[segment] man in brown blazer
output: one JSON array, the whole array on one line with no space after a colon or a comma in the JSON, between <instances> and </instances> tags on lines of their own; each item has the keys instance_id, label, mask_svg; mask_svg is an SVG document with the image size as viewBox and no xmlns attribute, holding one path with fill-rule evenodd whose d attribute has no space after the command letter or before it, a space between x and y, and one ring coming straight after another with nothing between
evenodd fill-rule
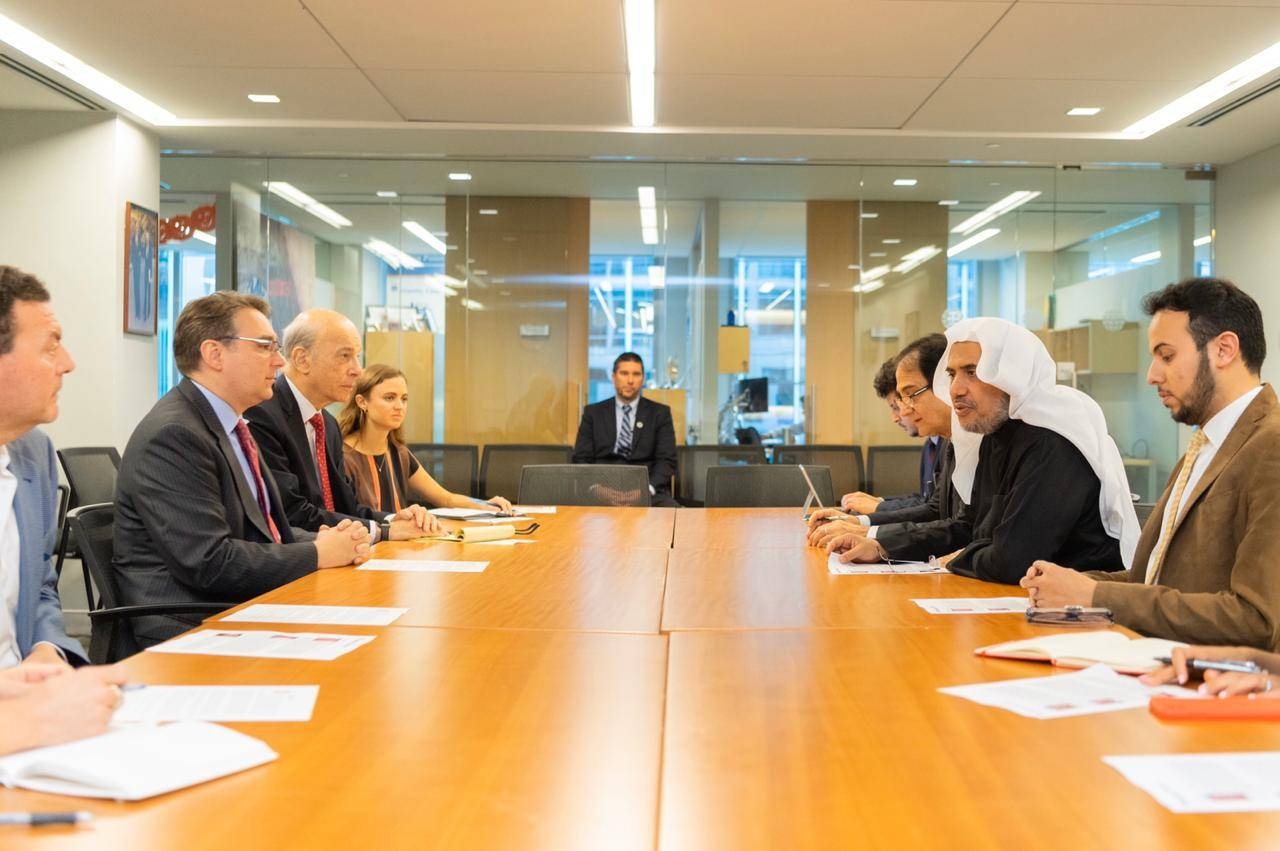
<instances>
[{"instance_id":1,"label":"man in brown blazer","mask_svg":"<svg viewBox=\"0 0 1280 851\"><path fill-rule=\"evenodd\" d=\"M1237 644L1270 649L1280 648L1280 411L1274 389L1260 382L1260 368L1265 355L1265 337L1258 303L1228 281L1201 278L1183 281L1146 297L1143 308L1152 318L1148 332L1152 361L1147 377L1176 422L1199 426L1143 530L1130 572L1076 572L1048 562L1035 562L1021 582L1037 607L1102 606L1113 610L1117 622L1142 634L1202 644Z\"/></svg>"}]
</instances>

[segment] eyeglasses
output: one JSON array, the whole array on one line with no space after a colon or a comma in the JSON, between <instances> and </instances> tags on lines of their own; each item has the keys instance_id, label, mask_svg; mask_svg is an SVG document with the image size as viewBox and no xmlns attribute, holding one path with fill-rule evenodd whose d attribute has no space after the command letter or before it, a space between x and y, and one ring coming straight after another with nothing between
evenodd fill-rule
<instances>
[{"instance_id":1,"label":"eyeglasses","mask_svg":"<svg viewBox=\"0 0 1280 851\"><path fill-rule=\"evenodd\" d=\"M219 339L223 341L244 341L256 344L263 353L275 354L281 351L281 345L279 341L275 339L263 338L256 338L241 336L228 336Z\"/></svg>"},{"instance_id":2,"label":"eyeglasses","mask_svg":"<svg viewBox=\"0 0 1280 851\"><path fill-rule=\"evenodd\" d=\"M917 390L905 395L899 394L898 398L899 406L903 408L908 408L914 410L916 398L933 388L926 384Z\"/></svg>"}]
</instances>

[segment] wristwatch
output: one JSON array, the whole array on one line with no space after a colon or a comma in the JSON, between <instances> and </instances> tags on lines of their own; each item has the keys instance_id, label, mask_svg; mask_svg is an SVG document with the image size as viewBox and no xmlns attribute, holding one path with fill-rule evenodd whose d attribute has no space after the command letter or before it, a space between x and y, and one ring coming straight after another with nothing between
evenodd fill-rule
<instances>
[{"instance_id":1,"label":"wristwatch","mask_svg":"<svg viewBox=\"0 0 1280 851\"><path fill-rule=\"evenodd\" d=\"M378 523L379 541L390 541L391 527L390 522L384 520L384 521Z\"/></svg>"}]
</instances>

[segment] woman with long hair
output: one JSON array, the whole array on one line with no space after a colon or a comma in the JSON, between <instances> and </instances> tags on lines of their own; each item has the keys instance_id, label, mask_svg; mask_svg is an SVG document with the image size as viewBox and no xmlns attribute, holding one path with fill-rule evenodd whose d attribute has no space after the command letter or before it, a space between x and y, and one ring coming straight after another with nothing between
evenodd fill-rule
<instances>
[{"instance_id":1,"label":"woman with long hair","mask_svg":"<svg viewBox=\"0 0 1280 851\"><path fill-rule=\"evenodd\" d=\"M409 396L406 379L400 370L385 364L367 366L355 384L351 397L338 418L344 441L344 468L356 488L360 502L388 512L396 511L420 499L436 507L478 508L505 513L512 510L511 502L500 496L493 496L486 502L448 491L431 476L409 450L403 439L401 428L406 415Z\"/></svg>"}]
</instances>

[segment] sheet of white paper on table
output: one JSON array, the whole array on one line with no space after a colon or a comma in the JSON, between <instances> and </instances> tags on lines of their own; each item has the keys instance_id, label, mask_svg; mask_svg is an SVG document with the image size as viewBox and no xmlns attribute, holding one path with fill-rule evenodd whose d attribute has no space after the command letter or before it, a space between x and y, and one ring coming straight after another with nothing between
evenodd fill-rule
<instances>
[{"instance_id":1,"label":"sheet of white paper on table","mask_svg":"<svg viewBox=\"0 0 1280 851\"><path fill-rule=\"evenodd\" d=\"M302 722L311 720L319 689L319 685L267 686L234 685L230 686L185 686L149 685L144 688L125 690L122 703L113 716L112 723L195 721L224 722Z\"/></svg>"},{"instance_id":2,"label":"sheet of white paper on table","mask_svg":"<svg viewBox=\"0 0 1280 851\"><path fill-rule=\"evenodd\" d=\"M536 514L543 515L553 515L557 513L557 506L531 505L514 505L513 510L518 513L532 515Z\"/></svg>"},{"instance_id":3,"label":"sheet of white paper on table","mask_svg":"<svg viewBox=\"0 0 1280 851\"><path fill-rule=\"evenodd\" d=\"M202 629L149 648L147 652L268 658L279 658L318 661L332 661L373 640L375 636L292 632L280 632L268 630L242 631L218 629Z\"/></svg>"},{"instance_id":4,"label":"sheet of white paper on table","mask_svg":"<svg viewBox=\"0 0 1280 851\"><path fill-rule=\"evenodd\" d=\"M505 517L478 517L469 519L467 522L486 525L517 524L532 519L528 517L516 515Z\"/></svg>"},{"instance_id":5,"label":"sheet of white paper on table","mask_svg":"<svg viewBox=\"0 0 1280 851\"><path fill-rule=\"evenodd\" d=\"M476 573L483 572L489 564L487 561L456 561L434 560L388 559L372 559L357 567L356 570L407 572L453 572Z\"/></svg>"},{"instance_id":6,"label":"sheet of white paper on table","mask_svg":"<svg viewBox=\"0 0 1280 851\"><path fill-rule=\"evenodd\" d=\"M1146 686L1133 677L1122 675L1104 665L1096 665L1074 673L940 688L940 692L967 699L980 704L1010 711L1030 718L1051 719L1146 707L1151 697L1158 694L1190 697L1195 693L1177 686Z\"/></svg>"},{"instance_id":7,"label":"sheet of white paper on table","mask_svg":"<svg viewBox=\"0 0 1280 851\"><path fill-rule=\"evenodd\" d=\"M828 568L830 573L836 575L876 575L899 574L939 574L948 572L945 567L918 562L914 562L887 564L882 563L870 564L845 564L840 562L837 553L830 553L828 561Z\"/></svg>"},{"instance_id":8,"label":"sheet of white paper on table","mask_svg":"<svg viewBox=\"0 0 1280 851\"><path fill-rule=\"evenodd\" d=\"M220 622L247 622L370 626L388 626L407 612L409 608L349 606L254 604L221 619Z\"/></svg>"},{"instance_id":9,"label":"sheet of white paper on table","mask_svg":"<svg viewBox=\"0 0 1280 851\"><path fill-rule=\"evenodd\" d=\"M1173 813L1210 813L1280 811L1280 752L1237 752L1159 755L1103 756L1103 761L1119 771L1128 781L1146 792Z\"/></svg>"},{"instance_id":10,"label":"sheet of white paper on table","mask_svg":"<svg viewBox=\"0 0 1280 851\"><path fill-rule=\"evenodd\" d=\"M998 613L1024 613L1031 604L1027 597L994 597L992 598L957 598L913 599L912 601L931 614L975 614Z\"/></svg>"},{"instance_id":11,"label":"sheet of white paper on table","mask_svg":"<svg viewBox=\"0 0 1280 851\"><path fill-rule=\"evenodd\" d=\"M510 546L535 543L534 539L525 538L527 539L508 539L485 541L470 542L479 545L487 545Z\"/></svg>"}]
</instances>

